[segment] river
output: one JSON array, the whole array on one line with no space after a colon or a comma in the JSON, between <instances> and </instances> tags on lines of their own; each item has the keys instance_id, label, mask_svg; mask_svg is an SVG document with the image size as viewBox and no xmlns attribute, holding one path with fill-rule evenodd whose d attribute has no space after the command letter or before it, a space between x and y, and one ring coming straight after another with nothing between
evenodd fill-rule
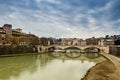
<instances>
[{"instance_id":1,"label":"river","mask_svg":"<svg viewBox=\"0 0 120 80\"><path fill-rule=\"evenodd\" d=\"M51 53L45 53L47 54L31 55L26 55L10 57L1 57L0 60L0 80L80 80L87 72L90 68L98 63L102 62L103 61L107 59L103 58L105 57L99 56L96 57L96 53L95 55L91 54L89 55L83 54L78 56L80 57L73 57L67 56L64 54L63 53L59 55L60 54L55 55L53 55L57 53L53 53L51 56Z\"/></svg>"}]
</instances>

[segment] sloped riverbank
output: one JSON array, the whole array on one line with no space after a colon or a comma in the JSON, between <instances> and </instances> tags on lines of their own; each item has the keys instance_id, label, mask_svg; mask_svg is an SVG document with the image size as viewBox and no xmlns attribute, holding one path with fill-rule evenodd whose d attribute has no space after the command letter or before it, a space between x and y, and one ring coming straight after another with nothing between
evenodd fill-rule
<instances>
[{"instance_id":1,"label":"sloped riverbank","mask_svg":"<svg viewBox=\"0 0 120 80\"><path fill-rule=\"evenodd\" d=\"M120 65L119 67L120 63L118 64L119 63L114 63L118 65L119 66L115 66L110 60L106 60L106 61L100 63L90 69L86 75L82 80L120 80Z\"/></svg>"}]
</instances>

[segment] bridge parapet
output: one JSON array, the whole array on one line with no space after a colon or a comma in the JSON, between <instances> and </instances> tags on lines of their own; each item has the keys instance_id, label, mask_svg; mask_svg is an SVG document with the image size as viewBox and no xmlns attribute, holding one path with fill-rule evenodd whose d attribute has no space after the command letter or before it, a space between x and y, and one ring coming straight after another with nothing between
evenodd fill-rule
<instances>
[{"instance_id":1,"label":"bridge parapet","mask_svg":"<svg viewBox=\"0 0 120 80\"><path fill-rule=\"evenodd\" d=\"M70 47L74 47L78 48L83 51L87 48L91 48L92 47L100 49L102 52L109 53L109 46L105 46L95 45L88 45L84 46L72 45L51 45L47 46L38 46L38 53L42 52L46 52L49 48L59 48L63 50Z\"/></svg>"}]
</instances>

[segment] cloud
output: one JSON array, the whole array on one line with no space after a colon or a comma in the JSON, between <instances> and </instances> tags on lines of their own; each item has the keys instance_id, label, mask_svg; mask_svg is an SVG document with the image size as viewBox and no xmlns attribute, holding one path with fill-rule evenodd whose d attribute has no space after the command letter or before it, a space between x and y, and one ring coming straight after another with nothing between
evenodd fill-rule
<instances>
[{"instance_id":1,"label":"cloud","mask_svg":"<svg viewBox=\"0 0 120 80\"><path fill-rule=\"evenodd\" d=\"M39 36L54 37L74 37L85 38L95 36L95 37L99 37L103 36L107 34L119 34L120 29L120 25L119 10L119 3L118 5L119 0L111 1L113 0L95 0L85 0L87 1L75 0L70 1L68 0L25 0L27 1L22 0L18 2L16 2L13 0L10 1L8 0L4 1L0 1L0 11L1 9L0 16L0 24L1 26L6 23L9 23L13 25L13 28L15 28L19 27L24 29L24 31L28 33L29 32L36 34ZM7 5L9 7L4 7Z\"/></svg>"},{"instance_id":2,"label":"cloud","mask_svg":"<svg viewBox=\"0 0 120 80\"><path fill-rule=\"evenodd\" d=\"M38 3L39 3L43 0L34 0Z\"/></svg>"}]
</instances>

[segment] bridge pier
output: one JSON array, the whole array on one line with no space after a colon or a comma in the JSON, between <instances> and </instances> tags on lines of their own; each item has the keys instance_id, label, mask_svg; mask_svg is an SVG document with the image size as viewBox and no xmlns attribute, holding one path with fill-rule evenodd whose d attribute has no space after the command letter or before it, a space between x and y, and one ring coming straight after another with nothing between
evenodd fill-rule
<instances>
[{"instance_id":1,"label":"bridge pier","mask_svg":"<svg viewBox=\"0 0 120 80\"><path fill-rule=\"evenodd\" d=\"M109 50L110 50L109 46L101 46L101 52L103 52L109 54Z\"/></svg>"},{"instance_id":2,"label":"bridge pier","mask_svg":"<svg viewBox=\"0 0 120 80\"><path fill-rule=\"evenodd\" d=\"M39 53L43 53L47 52L46 47L42 46L37 46L37 52Z\"/></svg>"}]
</instances>

